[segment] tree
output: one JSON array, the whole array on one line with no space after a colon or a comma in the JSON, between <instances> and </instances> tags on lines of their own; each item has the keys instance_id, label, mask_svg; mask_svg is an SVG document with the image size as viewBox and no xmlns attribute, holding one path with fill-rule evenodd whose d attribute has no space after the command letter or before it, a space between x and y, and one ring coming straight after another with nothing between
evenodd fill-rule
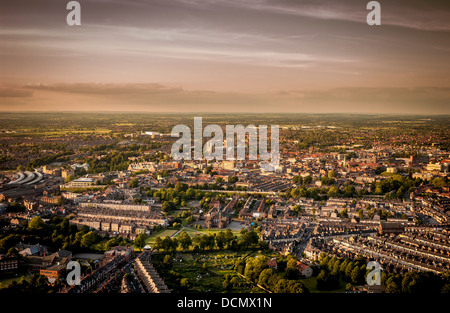
<instances>
[{"instance_id":1,"label":"tree","mask_svg":"<svg viewBox=\"0 0 450 313\"><path fill-rule=\"evenodd\" d=\"M347 281L351 281L351 276L353 269L353 262L349 261L349 263L348 263L344 273L345 273L345 277Z\"/></svg>"},{"instance_id":2,"label":"tree","mask_svg":"<svg viewBox=\"0 0 450 313\"><path fill-rule=\"evenodd\" d=\"M340 260L336 260L333 265L331 272L331 274L336 276L339 277L340 271L340 262L341 264Z\"/></svg>"},{"instance_id":3,"label":"tree","mask_svg":"<svg viewBox=\"0 0 450 313\"><path fill-rule=\"evenodd\" d=\"M46 226L44 222L41 217L37 216L36 216L32 218L28 224L28 230L33 231L39 231L43 229Z\"/></svg>"},{"instance_id":4,"label":"tree","mask_svg":"<svg viewBox=\"0 0 450 313\"><path fill-rule=\"evenodd\" d=\"M178 242L181 247L183 250L187 250L192 243L192 240L190 236L184 231L182 231L178 237Z\"/></svg>"},{"instance_id":5,"label":"tree","mask_svg":"<svg viewBox=\"0 0 450 313\"><path fill-rule=\"evenodd\" d=\"M194 243L198 245L199 248L204 251L208 245L209 244L209 240L207 235L201 235L193 238Z\"/></svg>"},{"instance_id":6,"label":"tree","mask_svg":"<svg viewBox=\"0 0 450 313\"><path fill-rule=\"evenodd\" d=\"M277 293L308 293L309 291L304 285L302 282L298 281L282 279L283 278L278 278L274 284L273 283L273 288L272 290ZM278 275L274 275L271 277L278 277Z\"/></svg>"},{"instance_id":7,"label":"tree","mask_svg":"<svg viewBox=\"0 0 450 313\"><path fill-rule=\"evenodd\" d=\"M65 182L67 183L74 180L76 178L72 175L68 175L67 177L66 175Z\"/></svg>"},{"instance_id":8,"label":"tree","mask_svg":"<svg viewBox=\"0 0 450 313\"><path fill-rule=\"evenodd\" d=\"M336 197L340 195L339 190L336 186L332 186L327 193L328 196L331 197Z\"/></svg>"},{"instance_id":9,"label":"tree","mask_svg":"<svg viewBox=\"0 0 450 313\"><path fill-rule=\"evenodd\" d=\"M392 281L386 284L386 293L401 293L401 289L400 288L395 281Z\"/></svg>"},{"instance_id":10,"label":"tree","mask_svg":"<svg viewBox=\"0 0 450 313\"><path fill-rule=\"evenodd\" d=\"M422 272L410 271L405 274L401 282L401 288L403 293L437 293L441 292L444 282L442 278L433 273L429 272Z\"/></svg>"},{"instance_id":11,"label":"tree","mask_svg":"<svg viewBox=\"0 0 450 313\"><path fill-rule=\"evenodd\" d=\"M238 180L239 182L239 178L236 176L231 176L228 178L228 182L232 184L235 184Z\"/></svg>"},{"instance_id":12,"label":"tree","mask_svg":"<svg viewBox=\"0 0 450 313\"><path fill-rule=\"evenodd\" d=\"M234 264L234 268L238 274L244 275L245 265L246 267L246 265L244 261L240 259L236 259L235 263Z\"/></svg>"},{"instance_id":13,"label":"tree","mask_svg":"<svg viewBox=\"0 0 450 313\"><path fill-rule=\"evenodd\" d=\"M8 250L7 255L12 256L17 256L18 254L18 250L14 247L12 247Z\"/></svg>"},{"instance_id":14,"label":"tree","mask_svg":"<svg viewBox=\"0 0 450 313\"><path fill-rule=\"evenodd\" d=\"M174 188L175 190L175 192L180 193L182 191L186 191L187 189L187 185L182 183L178 183L180 182L176 183Z\"/></svg>"},{"instance_id":15,"label":"tree","mask_svg":"<svg viewBox=\"0 0 450 313\"><path fill-rule=\"evenodd\" d=\"M180 281L180 285L183 289L187 289L191 287L191 285L188 279L189 278L182 278Z\"/></svg>"},{"instance_id":16,"label":"tree","mask_svg":"<svg viewBox=\"0 0 450 313\"><path fill-rule=\"evenodd\" d=\"M106 248L109 249L107 250L112 249L110 248L118 245L118 240L116 238L112 238L108 240L106 244Z\"/></svg>"},{"instance_id":17,"label":"tree","mask_svg":"<svg viewBox=\"0 0 450 313\"><path fill-rule=\"evenodd\" d=\"M153 248L157 250L163 249L163 245L162 240L160 236L158 236L155 238L155 242Z\"/></svg>"},{"instance_id":18,"label":"tree","mask_svg":"<svg viewBox=\"0 0 450 313\"><path fill-rule=\"evenodd\" d=\"M143 231L136 236L136 237L134 241L134 245L140 250L142 251L142 250L146 243L146 235Z\"/></svg>"},{"instance_id":19,"label":"tree","mask_svg":"<svg viewBox=\"0 0 450 313\"><path fill-rule=\"evenodd\" d=\"M162 241L162 249L167 252L169 252L172 248L172 239L168 236L166 236Z\"/></svg>"},{"instance_id":20,"label":"tree","mask_svg":"<svg viewBox=\"0 0 450 313\"><path fill-rule=\"evenodd\" d=\"M172 238L171 243L170 251L171 250L173 252L175 252L176 251L178 246L179 246L179 243L177 238Z\"/></svg>"},{"instance_id":21,"label":"tree","mask_svg":"<svg viewBox=\"0 0 450 313\"><path fill-rule=\"evenodd\" d=\"M133 178L129 183L129 187L132 188L137 188L139 184L139 179L137 178Z\"/></svg>"},{"instance_id":22,"label":"tree","mask_svg":"<svg viewBox=\"0 0 450 313\"><path fill-rule=\"evenodd\" d=\"M326 177L328 176L323 176L321 179L322 184L327 185L333 185L335 183L335 179L334 178Z\"/></svg>"},{"instance_id":23,"label":"tree","mask_svg":"<svg viewBox=\"0 0 450 313\"><path fill-rule=\"evenodd\" d=\"M194 222L194 218L191 214L191 216L188 216L186 219L186 223L189 224L193 222Z\"/></svg>"},{"instance_id":24,"label":"tree","mask_svg":"<svg viewBox=\"0 0 450 313\"><path fill-rule=\"evenodd\" d=\"M292 182L295 184L300 184L300 186L303 182L303 178L301 176L297 176L297 175L293 177Z\"/></svg>"},{"instance_id":25,"label":"tree","mask_svg":"<svg viewBox=\"0 0 450 313\"><path fill-rule=\"evenodd\" d=\"M173 203L168 201L164 201L162 204L161 208L163 212L167 213L168 212L173 208Z\"/></svg>"},{"instance_id":26,"label":"tree","mask_svg":"<svg viewBox=\"0 0 450 313\"><path fill-rule=\"evenodd\" d=\"M216 244L217 246L220 250L223 249L226 243L226 237L225 232L222 231L218 233L215 238Z\"/></svg>"},{"instance_id":27,"label":"tree","mask_svg":"<svg viewBox=\"0 0 450 313\"><path fill-rule=\"evenodd\" d=\"M303 183L306 185L310 184L312 181L312 177L309 175L303 178Z\"/></svg>"},{"instance_id":28,"label":"tree","mask_svg":"<svg viewBox=\"0 0 450 313\"><path fill-rule=\"evenodd\" d=\"M346 198L352 197L355 193L356 195L356 190L354 186L352 185L348 185L344 188L343 193L344 191L344 197L348 197Z\"/></svg>"},{"instance_id":29,"label":"tree","mask_svg":"<svg viewBox=\"0 0 450 313\"><path fill-rule=\"evenodd\" d=\"M287 288L286 292L289 293L309 293L309 290L304 286L303 282L299 281L292 280L287 282Z\"/></svg>"},{"instance_id":30,"label":"tree","mask_svg":"<svg viewBox=\"0 0 450 313\"><path fill-rule=\"evenodd\" d=\"M320 266L323 267L327 267L328 264L330 260L330 258L326 253L322 252L319 257Z\"/></svg>"},{"instance_id":31,"label":"tree","mask_svg":"<svg viewBox=\"0 0 450 313\"><path fill-rule=\"evenodd\" d=\"M361 219L365 218L364 217L364 213L363 209L360 209L358 212L358 217Z\"/></svg>"},{"instance_id":32,"label":"tree","mask_svg":"<svg viewBox=\"0 0 450 313\"><path fill-rule=\"evenodd\" d=\"M254 282L257 282L260 274L264 269L268 268L267 262L268 258L267 257L259 256L260 257L251 258L247 259L245 267L244 274L248 279Z\"/></svg>"},{"instance_id":33,"label":"tree","mask_svg":"<svg viewBox=\"0 0 450 313\"><path fill-rule=\"evenodd\" d=\"M208 235L206 239L206 243L207 247L211 250L213 250L216 244L215 241L215 235Z\"/></svg>"},{"instance_id":34,"label":"tree","mask_svg":"<svg viewBox=\"0 0 450 313\"><path fill-rule=\"evenodd\" d=\"M85 248L89 248L92 245L98 241L100 236L94 231L91 231L86 234L83 235L81 239L81 247Z\"/></svg>"},{"instance_id":35,"label":"tree","mask_svg":"<svg viewBox=\"0 0 450 313\"><path fill-rule=\"evenodd\" d=\"M163 263L166 265L170 265L172 261L172 258L170 254L168 254L164 256Z\"/></svg>"},{"instance_id":36,"label":"tree","mask_svg":"<svg viewBox=\"0 0 450 313\"><path fill-rule=\"evenodd\" d=\"M294 205L292 208L292 210L298 214L299 213L300 213L304 212L304 208L303 210L302 207L299 205Z\"/></svg>"},{"instance_id":37,"label":"tree","mask_svg":"<svg viewBox=\"0 0 450 313\"><path fill-rule=\"evenodd\" d=\"M244 230L240 232L242 236L240 241L240 245L245 249L254 244L257 244L259 240L258 234L253 230L251 231Z\"/></svg>"},{"instance_id":38,"label":"tree","mask_svg":"<svg viewBox=\"0 0 450 313\"><path fill-rule=\"evenodd\" d=\"M330 274L329 272L325 270L321 270L321 271L317 277L317 289L322 290L330 290L337 289L339 282L338 277L335 276Z\"/></svg>"},{"instance_id":39,"label":"tree","mask_svg":"<svg viewBox=\"0 0 450 313\"><path fill-rule=\"evenodd\" d=\"M299 278L300 277L300 273L297 267L289 267L289 265L286 269L285 274L286 272L286 278L289 280L295 280Z\"/></svg>"},{"instance_id":40,"label":"tree","mask_svg":"<svg viewBox=\"0 0 450 313\"><path fill-rule=\"evenodd\" d=\"M134 198L133 200L133 204L142 204L143 202L144 201L140 198Z\"/></svg>"},{"instance_id":41,"label":"tree","mask_svg":"<svg viewBox=\"0 0 450 313\"><path fill-rule=\"evenodd\" d=\"M361 265L361 267L355 266L351 273L351 279L352 283L357 284L363 284L364 282L364 278L366 270L366 266L365 265Z\"/></svg>"},{"instance_id":42,"label":"tree","mask_svg":"<svg viewBox=\"0 0 450 313\"><path fill-rule=\"evenodd\" d=\"M450 292L450 284L445 284L442 289L441 292L441 293L445 294L449 294Z\"/></svg>"},{"instance_id":43,"label":"tree","mask_svg":"<svg viewBox=\"0 0 450 313\"><path fill-rule=\"evenodd\" d=\"M289 281L285 279L279 279L273 289L274 289L273 291L277 293L287 293L289 289Z\"/></svg>"},{"instance_id":44,"label":"tree","mask_svg":"<svg viewBox=\"0 0 450 313\"><path fill-rule=\"evenodd\" d=\"M401 199L401 197L402 199L405 193L405 190L403 186L402 186L397 190L396 195L396 197Z\"/></svg>"},{"instance_id":45,"label":"tree","mask_svg":"<svg viewBox=\"0 0 450 313\"><path fill-rule=\"evenodd\" d=\"M271 283L271 279L273 275L275 275L274 271L270 268L266 268L260 273L258 281L258 284L266 288L271 289L273 288L273 285Z\"/></svg>"},{"instance_id":46,"label":"tree","mask_svg":"<svg viewBox=\"0 0 450 313\"><path fill-rule=\"evenodd\" d=\"M186 197L189 199L194 199L195 197L195 190L192 188L188 188L190 189L187 189L186 193Z\"/></svg>"},{"instance_id":47,"label":"tree","mask_svg":"<svg viewBox=\"0 0 450 313\"><path fill-rule=\"evenodd\" d=\"M234 245L236 241L236 237L232 232L231 230L227 228L224 233L225 238L224 239L225 244L227 249L231 249L233 245Z\"/></svg>"},{"instance_id":48,"label":"tree","mask_svg":"<svg viewBox=\"0 0 450 313\"><path fill-rule=\"evenodd\" d=\"M435 178L431 181L434 187L437 188L441 188L446 185L446 181L445 178L441 177L436 177L438 178Z\"/></svg>"}]
</instances>

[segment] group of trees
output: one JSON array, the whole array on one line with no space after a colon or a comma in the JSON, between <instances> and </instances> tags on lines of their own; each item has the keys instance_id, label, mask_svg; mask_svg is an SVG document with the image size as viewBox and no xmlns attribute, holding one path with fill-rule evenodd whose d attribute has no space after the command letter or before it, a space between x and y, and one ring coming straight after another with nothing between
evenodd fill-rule
<instances>
[{"instance_id":1,"label":"group of trees","mask_svg":"<svg viewBox=\"0 0 450 313\"><path fill-rule=\"evenodd\" d=\"M341 189L334 185L335 183L335 178L337 175L335 171L330 171L327 176L321 177L321 182L324 187L320 188L314 187L307 187L312 181L311 177L293 176L293 183L299 185L298 187L289 189L283 194L280 195L285 198L298 198L302 197L311 198L315 200L325 200L329 197L342 197L346 198L355 197L360 197L369 194L368 189L363 188L356 190L354 183L350 180L345 187ZM385 195L386 198L393 199L402 199L407 197L409 192L411 192L423 182L421 178L412 178L411 176L393 175L387 179L377 182L372 183L371 186L374 195ZM444 178L437 178L431 181L435 187L440 188L449 182Z\"/></svg>"},{"instance_id":2,"label":"group of trees","mask_svg":"<svg viewBox=\"0 0 450 313\"><path fill-rule=\"evenodd\" d=\"M350 284L359 285L365 284L365 278L367 274L365 259L361 257L355 260L344 259L335 257L330 257L323 252L319 257L319 273L317 277L317 290L333 290L338 288L341 279Z\"/></svg>"},{"instance_id":3,"label":"group of trees","mask_svg":"<svg viewBox=\"0 0 450 313\"><path fill-rule=\"evenodd\" d=\"M307 131L303 130L292 132L296 134L291 137L296 141L295 147L300 150L309 149L307 148L313 147L316 149L325 149L333 146L349 137L350 134L339 131L335 129L331 131L329 130L325 132L319 129L308 129Z\"/></svg>"},{"instance_id":4,"label":"group of trees","mask_svg":"<svg viewBox=\"0 0 450 313\"><path fill-rule=\"evenodd\" d=\"M160 202L162 203L162 209L164 212L168 212L173 209L180 205L185 206L188 201L196 199L200 199L206 195L200 190L195 190L192 188L188 188L187 184L177 183L174 188L170 187L157 190L147 190L146 195L149 197L158 197Z\"/></svg>"},{"instance_id":5,"label":"group of trees","mask_svg":"<svg viewBox=\"0 0 450 313\"><path fill-rule=\"evenodd\" d=\"M74 150L64 150L61 152L53 154L49 154L45 156L35 159L29 162L27 167L25 168L28 170L32 170L37 167L59 161L68 161L67 156L70 155L74 154Z\"/></svg>"},{"instance_id":6,"label":"group of trees","mask_svg":"<svg viewBox=\"0 0 450 313\"><path fill-rule=\"evenodd\" d=\"M297 175L292 178L292 182L295 184L301 185L305 186L310 184L312 181L312 177L308 175L308 176L303 177L301 176L297 176Z\"/></svg>"},{"instance_id":7,"label":"group of trees","mask_svg":"<svg viewBox=\"0 0 450 313\"><path fill-rule=\"evenodd\" d=\"M271 268L267 264L268 258L261 255L253 258L248 258L245 262L240 259L236 261L234 268L237 272L245 276L249 280L273 292L280 293L308 293L309 291L304 285L302 281L298 280L299 276L300 276L296 265L297 261L294 257L287 262L287 267L283 268L285 272L285 278L282 278L279 273Z\"/></svg>"},{"instance_id":8,"label":"group of trees","mask_svg":"<svg viewBox=\"0 0 450 313\"><path fill-rule=\"evenodd\" d=\"M389 198L399 198L401 199L406 197L408 193L413 191L415 187L418 187L423 181L419 178L414 178L407 176L405 177L401 175L394 175L388 178L388 179L373 183L372 186L374 190L374 194L379 195L384 195Z\"/></svg>"},{"instance_id":9,"label":"group of trees","mask_svg":"<svg viewBox=\"0 0 450 313\"><path fill-rule=\"evenodd\" d=\"M113 171L119 171L127 169L131 161L128 159L131 157L135 157L139 156L139 152L133 151L114 151L106 150L101 159L85 157L81 162L89 164L89 168L88 173L97 173Z\"/></svg>"},{"instance_id":10,"label":"group of trees","mask_svg":"<svg viewBox=\"0 0 450 313\"><path fill-rule=\"evenodd\" d=\"M7 208L7 212L15 212L13 213L19 212L23 212L27 209L26 208L23 204L16 202L10 202Z\"/></svg>"},{"instance_id":11,"label":"group of trees","mask_svg":"<svg viewBox=\"0 0 450 313\"><path fill-rule=\"evenodd\" d=\"M386 293L431 293L435 294L442 293L450 293L450 271L440 275L431 272L419 271L409 271L402 275L401 274L387 273L383 272L381 275L381 283L386 286Z\"/></svg>"},{"instance_id":12,"label":"group of trees","mask_svg":"<svg viewBox=\"0 0 450 313\"><path fill-rule=\"evenodd\" d=\"M362 285L366 284L366 280L367 274L371 271L366 268L366 260L360 255L356 260L352 260L341 258L331 257L322 252L319 258L319 268L320 272L317 278L317 288L320 290L332 290L338 288L340 278L349 284L347 284L347 290L352 285ZM386 286L386 293L450 293L450 272L446 272L442 274L437 274L425 271L409 271L403 274L397 273L388 273L384 271L381 274L381 281L382 285Z\"/></svg>"},{"instance_id":13,"label":"group of trees","mask_svg":"<svg viewBox=\"0 0 450 313\"><path fill-rule=\"evenodd\" d=\"M437 177L431 180L432 185L436 188L441 188L449 184L449 180L448 177Z\"/></svg>"},{"instance_id":14,"label":"group of trees","mask_svg":"<svg viewBox=\"0 0 450 313\"><path fill-rule=\"evenodd\" d=\"M294 176L293 180L296 181L302 181L302 182L301 186L287 189L285 192L280 194L280 197L285 198L303 198L301 197L311 198L317 201L326 200L330 197L341 197L348 198L355 197L360 197L368 193L366 189L361 189L357 191L352 181L349 181L346 186L341 189L334 185L335 181L335 174L332 173L331 175L322 177L321 181L324 186L320 188L318 187L310 187L306 188L305 179L312 177L308 176L302 180L302 176Z\"/></svg>"},{"instance_id":15,"label":"group of trees","mask_svg":"<svg viewBox=\"0 0 450 313\"><path fill-rule=\"evenodd\" d=\"M214 250L216 248L220 250L225 249L237 250L242 249L244 250L258 245L259 241L259 235L253 230L250 231L245 229L241 230L241 238L238 240L236 235L229 229L225 229L227 230L208 235L197 235L191 238L188 233L182 230L177 237L172 238L168 236L162 238L158 236L155 238L155 242L152 248L153 248L159 251L170 252L175 252L179 248L183 250L187 250L192 247L194 251Z\"/></svg>"}]
</instances>

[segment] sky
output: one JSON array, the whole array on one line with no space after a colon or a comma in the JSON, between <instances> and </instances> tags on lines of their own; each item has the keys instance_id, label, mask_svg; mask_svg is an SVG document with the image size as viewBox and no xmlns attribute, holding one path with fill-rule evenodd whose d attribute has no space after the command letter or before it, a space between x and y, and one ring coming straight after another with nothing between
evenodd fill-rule
<instances>
[{"instance_id":1,"label":"sky","mask_svg":"<svg viewBox=\"0 0 450 313\"><path fill-rule=\"evenodd\" d=\"M381 26L369 26L366 22L368 0L348 0L81 0L81 26L69 26L66 22L68 1L56 0L0 0L0 111L135 111L158 112L257 112L450 114L450 1L398 0L379 0L381 7Z\"/></svg>"}]
</instances>

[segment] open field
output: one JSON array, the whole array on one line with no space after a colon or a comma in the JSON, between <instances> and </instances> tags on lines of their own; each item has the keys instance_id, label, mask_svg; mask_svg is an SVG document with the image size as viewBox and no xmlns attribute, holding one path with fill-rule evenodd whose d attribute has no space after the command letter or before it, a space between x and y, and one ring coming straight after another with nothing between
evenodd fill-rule
<instances>
[{"instance_id":1,"label":"open field","mask_svg":"<svg viewBox=\"0 0 450 313\"><path fill-rule=\"evenodd\" d=\"M25 276L25 279L28 280L30 276L29 274L25 273L2 273L0 276L0 289L6 287L14 281L20 282L18 281L23 277L21 276Z\"/></svg>"},{"instance_id":2,"label":"open field","mask_svg":"<svg viewBox=\"0 0 450 313\"><path fill-rule=\"evenodd\" d=\"M84 130L70 130L72 129L57 131L48 131L50 132L45 131L40 133L41 135L48 136L61 136L65 135L82 134L106 134L111 132L112 131L108 129L98 128L100 129L96 129L88 130L90 129Z\"/></svg>"},{"instance_id":3,"label":"open field","mask_svg":"<svg viewBox=\"0 0 450 313\"><path fill-rule=\"evenodd\" d=\"M165 229L160 231L159 231L154 234L153 234L146 239L146 244L151 246L152 245L154 244L155 240L155 238L159 236L159 237L163 238L167 236L171 237L172 236L179 230L171 229Z\"/></svg>"},{"instance_id":4,"label":"open field","mask_svg":"<svg viewBox=\"0 0 450 313\"><path fill-rule=\"evenodd\" d=\"M200 229L196 229L188 227L186 227L182 229L184 231L190 235L191 237L197 235L203 235L201 234L207 235L211 235L219 233L224 231L227 229L206 229L204 228ZM241 235L240 232L241 231L233 230L232 229L232 233L237 236L238 240L239 239Z\"/></svg>"}]
</instances>

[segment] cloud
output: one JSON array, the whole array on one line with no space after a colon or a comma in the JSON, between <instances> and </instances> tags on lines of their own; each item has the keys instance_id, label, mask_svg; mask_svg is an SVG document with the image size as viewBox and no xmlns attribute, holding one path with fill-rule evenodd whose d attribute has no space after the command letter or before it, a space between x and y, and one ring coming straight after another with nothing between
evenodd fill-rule
<instances>
[{"instance_id":1,"label":"cloud","mask_svg":"<svg viewBox=\"0 0 450 313\"><path fill-rule=\"evenodd\" d=\"M369 88L338 88L310 90L282 90L270 92L249 93L227 92L217 92L206 90L187 90L179 86L168 86L161 84L40 84L14 88L17 94L34 94L28 100L6 101L0 101L0 110L5 111L36 111L131 111L154 112L245 112L250 113L259 112L328 113L384 113L423 114L450 114L450 88L438 88L426 87L404 88L383 87Z\"/></svg>"},{"instance_id":2,"label":"cloud","mask_svg":"<svg viewBox=\"0 0 450 313\"><path fill-rule=\"evenodd\" d=\"M9 82L11 78L24 84L30 82L106 82L117 83L160 82L167 85L180 85L188 89L205 90L251 92L281 89L316 88L328 89L340 86L448 86L450 82L448 72L450 42L448 40L450 1L428 1L410 0L380 1L382 8L382 27L365 26L367 0L336 1L332 0L90 0L82 1L82 27L70 27L65 23L67 1L47 0L30 2L25 0L0 0L0 34L1 81ZM36 88L39 92L54 92L98 96L110 94L120 95L128 92L116 86L52 86ZM141 90L133 90L134 95L186 93L166 86L146 86Z\"/></svg>"},{"instance_id":3,"label":"cloud","mask_svg":"<svg viewBox=\"0 0 450 313\"><path fill-rule=\"evenodd\" d=\"M368 11L366 7L368 0L350 0L344 1L322 0L243 0L186 0L182 2L188 3L205 4L212 3L224 6L232 6L252 10L256 10L278 14L290 15L325 20L347 21L365 24ZM380 1L383 25L398 26L419 30L428 31L439 31L450 32L450 6L448 1L433 0L424 2L419 0L397 0L394 2L384 2Z\"/></svg>"},{"instance_id":4,"label":"cloud","mask_svg":"<svg viewBox=\"0 0 450 313\"><path fill-rule=\"evenodd\" d=\"M160 94L165 95L178 93L184 91L179 87L170 87L159 84L111 84L95 83L91 84L85 83L74 83L70 84L30 84L23 87L28 89L49 91L67 93L72 93L90 95L88 94L97 95L114 95L147 94L151 95Z\"/></svg>"},{"instance_id":5,"label":"cloud","mask_svg":"<svg viewBox=\"0 0 450 313\"><path fill-rule=\"evenodd\" d=\"M15 98L30 97L33 95L33 91L31 90L18 89L8 88L0 88L0 97L5 98Z\"/></svg>"}]
</instances>

